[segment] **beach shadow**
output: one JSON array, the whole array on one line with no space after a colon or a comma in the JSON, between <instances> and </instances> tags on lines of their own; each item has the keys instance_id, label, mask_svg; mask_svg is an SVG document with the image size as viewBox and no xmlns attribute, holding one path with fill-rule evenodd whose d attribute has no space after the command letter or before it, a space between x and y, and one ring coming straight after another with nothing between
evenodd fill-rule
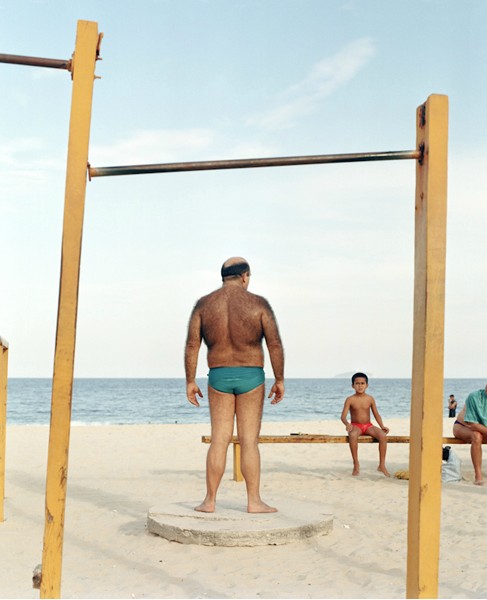
<instances>
[{"instance_id":1,"label":"beach shadow","mask_svg":"<svg viewBox=\"0 0 487 600\"><path fill-rule=\"evenodd\" d=\"M108 573L114 564L128 571L133 571L153 581L161 582L166 587L172 586L179 591L177 597L191 597L193 590L201 588L201 583L197 578L189 574L183 579L172 574L169 567L165 567L162 561L150 566L144 559L138 559L136 554L127 552L126 545L120 542L120 534L133 537L153 536L147 532L147 504L140 502L127 502L123 496L76 484L72 485L68 483L68 494L74 498L97 505L106 512L111 512L112 508L106 505L106 499L102 502L96 501L96 495L110 499L117 503L117 510L123 503L128 512L137 517L118 526L117 533L105 534L98 534L95 525L92 531L83 530L82 534L78 533L76 527L71 525L69 517L64 532L65 553L72 546L80 550L88 562L102 556ZM45 495L45 479L41 476L31 476L24 472L9 470L9 487L16 486L31 493ZM9 519L13 522L21 518L35 524L35 529L39 531L39 547L42 548L42 537L41 532L44 521L44 513L33 514L19 508L15 501L15 494L11 493L8 500ZM72 573L64 566L64 587L68 593L71 576L75 579L80 577L80 572ZM221 591L205 586L205 593L208 597L215 598L221 597ZM171 552L168 541L159 537L162 552ZM104 597L97 594L96 582L92 581L89 592L92 597ZM84 576L88 581L91 575L88 570ZM81 537L88 534L89 540Z\"/></svg>"},{"instance_id":2,"label":"beach shadow","mask_svg":"<svg viewBox=\"0 0 487 600\"><path fill-rule=\"evenodd\" d=\"M141 520L136 520L125 523L118 528L119 532L124 535L129 536L139 537L147 534L147 519Z\"/></svg>"},{"instance_id":3,"label":"beach shadow","mask_svg":"<svg viewBox=\"0 0 487 600\"><path fill-rule=\"evenodd\" d=\"M147 501L127 499L127 495L110 492L106 489L79 484L70 482L68 476L68 497L80 501L88 503L108 511L112 511L115 507L118 512L123 512L129 516L136 517L147 511ZM9 485L19 487L33 493L43 495L45 494L45 479L40 476L32 476L25 472L21 471L9 470ZM106 486L110 485L107 481Z\"/></svg>"},{"instance_id":4,"label":"beach shadow","mask_svg":"<svg viewBox=\"0 0 487 600\"><path fill-rule=\"evenodd\" d=\"M164 469L152 470L147 473L154 476L159 477L170 475L174 475L181 476L181 475L194 477L198 479L206 480L206 475L204 467L202 468L189 470L187 469L182 470L180 469Z\"/></svg>"},{"instance_id":5,"label":"beach shadow","mask_svg":"<svg viewBox=\"0 0 487 600\"><path fill-rule=\"evenodd\" d=\"M350 461L335 461L331 467L325 466L327 465L310 468L310 467L294 465L281 461L274 461L263 464L262 469L262 473L264 477L268 474L275 474L280 473L294 476L292 477L326 479L326 475L339 472L344 474L352 469Z\"/></svg>"}]
</instances>

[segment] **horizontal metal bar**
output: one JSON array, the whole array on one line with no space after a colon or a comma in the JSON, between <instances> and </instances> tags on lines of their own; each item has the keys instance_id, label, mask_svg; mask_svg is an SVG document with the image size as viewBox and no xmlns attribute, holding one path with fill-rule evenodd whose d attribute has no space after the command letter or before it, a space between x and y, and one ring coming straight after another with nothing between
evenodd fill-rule
<instances>
[{"instance_id":1,"label":"horizontal metal bar","mask_svg":"<svg viewBox=\"0 0 487 600\"><path fill-rule=\"evenodd\" d=\"M7 63L43 67L70 70L71 68L71 60L65 60L34 57L5 54L0 54L0 63Z\"/></svg>"},{"instance_id":2,"label":"horizontal metal bar","mask_svg":"<svg viewBox=\"0 0 487 600\"><path fill-rule=\"evenodd\" d=\"M110 176L191 171L248 168L304 165L334 163L412 159L422 159L422 150L410 150L406 151L376 152L347 154L297 156L285 157L206 161L135 165L104 167L92 167L88 165L89 178Z\"/></svg>"}]
</instances>

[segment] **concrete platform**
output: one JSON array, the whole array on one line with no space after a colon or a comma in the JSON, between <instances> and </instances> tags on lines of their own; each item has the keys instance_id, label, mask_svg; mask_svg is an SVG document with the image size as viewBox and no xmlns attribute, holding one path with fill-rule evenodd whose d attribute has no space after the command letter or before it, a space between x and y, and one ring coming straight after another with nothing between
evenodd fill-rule
<instances>
[{"instance_id":1,"label":"concrete platform","mask_svg":"<svg viewBox=\"0 0 487 600\"><path fill-rule=\"evenodd\" d=\"M149 531L168 540L186 544L194 544L218 546L251 546L284 544L318 535L329 534L333 528L333 516L326 511L326 507L320 504L293 499L282 499L276 504L280 512L265 514L247 514L242 497L237 501L226 499L219 500L216 513L201 513L193 510L199 501L169 503L151 508L148 512L147 526Z\"/></svg>"}]
</instances>

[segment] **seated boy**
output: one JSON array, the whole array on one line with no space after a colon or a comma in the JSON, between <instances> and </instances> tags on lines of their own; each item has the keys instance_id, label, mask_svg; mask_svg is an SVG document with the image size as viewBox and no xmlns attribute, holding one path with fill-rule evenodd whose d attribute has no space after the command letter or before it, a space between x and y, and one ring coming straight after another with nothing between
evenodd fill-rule
<instances>
[{"instance_id":1,"label":"seated boy","mask_svg":"<svg viewBox=\"0 0 487 600\"><path fill-rule=\"evenodd\" d=\"M366 374L358 372L352 376L352 386L355 391L353 395L348 397L345 401L341 417L349 436L349 443L353 461L353 476L359 475L360 469L358 458L358 437L361 435L370 435L379 441L379 465L377 470L382 472L385 476L390 477L385 465L385 459L387 447L387 435L389 428L385 427L379 414L373 397L365 393L368 386L368 378ZM371 408L379 427L373 425L370 421L370 412ZM351 423L347 421L348 412L350 412Z\"/></svg>"}]
</instances>

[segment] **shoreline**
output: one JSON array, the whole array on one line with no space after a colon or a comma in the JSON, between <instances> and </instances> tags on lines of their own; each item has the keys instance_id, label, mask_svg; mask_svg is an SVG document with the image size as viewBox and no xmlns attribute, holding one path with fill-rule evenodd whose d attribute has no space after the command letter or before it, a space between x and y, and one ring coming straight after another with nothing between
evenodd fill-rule
<instances>
[{"instance_id":1,"label":"shoreline","mask_svg":"<svg viewBox=\"0 0 487 600\"><path fill-rule=\"evenodd\" d=\"M157 426L207 426L209 431L209 415L204 419L192 422L175 421L171 422L128 422L122 423L102 421L93 422L89 421L81 421L71 420L71 427L115 427L146 426L150 427ZM346 434L339 415L334 419L328 418L317 418L303 419L289 418L288 420L280 419L272 420L266 419L265 414L262 423L262 428L276 426L280 428L284 426L297 423L305 425L310 424L319 424L319 426L333 429L333 433L336 434L336 424L342 430L339 433ZM13 422L7 418L6 428L13 427L45 427L49 428L51 422L39 423ZM451 428L455 419L450 417L446 414L442 416L444 424L444 436L452 436ZM404 421L410 422L410 416L397 415L395 416L385 416L381 413L382 418L384 422L391 422L392 421L400 423ZM390 433L394 435L406 435L409 433L394 433ZM450 431L445 434L445 427L447 430L451 421ZM404 431L404 426L400 425L401 431Z\"/></svg>"},{"instance_id":2,"label":"shoreline","mask_svg":"<svg viewBox=\"0 0 487 600\"><path fill-rule=\"evenodd\" d=\"M71 436L63 559L62 598L405 598L406 575L408 481L382 477L377 471L377 446L365 444L360 447L361 476L351 477L352 463L347 444L262 444L262 499L279 507L280 499L322 503L335 520L332 533L280 546L228 548L177 544L146 532L147 510L165 501L200 503L204 495L206 447L200 436L210 433L209 423L189 424L71 426ZM31 587L32 570L42 559L46 463L49 426L41 425L7 425L5 523L0 523L2 571L0 598L39 598L39 592ZM482 534L487 489L474 486L468 446L454 448L461 458L464 481L443 485L439 596L443 598L478 598L487 596L484 566L487 542ZM338 421L263 422L262 434L283 434L293 432L343 434L343 425ZM245 485L232 480L231 450L218 497L245 508ZM408 467L408 444L390 444L386 463L391 473ZM409 419L383 419L393 435L408 435ZM444 433L451 435L451 420L444 418Z\"/></svg>"}]
</instances>

